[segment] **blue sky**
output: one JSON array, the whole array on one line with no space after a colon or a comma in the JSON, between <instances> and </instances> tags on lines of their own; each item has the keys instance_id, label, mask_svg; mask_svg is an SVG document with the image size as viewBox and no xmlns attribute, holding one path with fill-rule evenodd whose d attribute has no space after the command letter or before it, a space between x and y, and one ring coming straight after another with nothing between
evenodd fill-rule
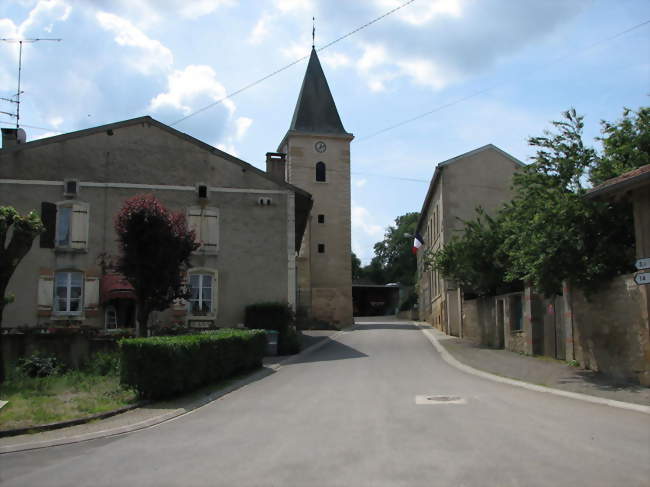
<instances>
[{"instance_id":1,"label":"blue sky","mask_svg":"<svg viewBox=\"0 0 650 487\"><path fill-rule=\"evenodd\" d=\"M372 247L395 217L410 211L419 211L436 164L491 142L527 163L533 152L526 144L527 137L540 134L571 105L586 117L586 138L592 140L599 132L599 121L619 119L623 107L637 108L650 103L650 24L621 33L650 19L650 3L646 0L416 0L405 8L318 53L346 129L358 138L352 143L353 249L366 265L372 256ZM21 121L26 127L29 140L149 114L169 124L309 53L311 45L312 15L316 17L316 47L322 46L401 4L404 0L40 0L1 0L0 5L0 38L61 37L63 42L41 42L24 46ZM174 127L263 168L265 152L275 150L289 125L307 60ZM0 97L10 97L16 90L18 45L4 42L0 43ZM377 135L372 134L429 111L434 113ZM10 116L0 115L2 126L12 126ZM12 104L0 101L0 111L12 111Z\"/></svg>"}]
</instances>

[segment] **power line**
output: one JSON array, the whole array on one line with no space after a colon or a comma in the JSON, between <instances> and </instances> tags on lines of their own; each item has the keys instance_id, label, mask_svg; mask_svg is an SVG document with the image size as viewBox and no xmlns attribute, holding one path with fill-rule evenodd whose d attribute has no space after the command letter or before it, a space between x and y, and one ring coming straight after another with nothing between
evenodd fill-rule
<instances>
[{"instance_id":1,"label":"power line","mask_svg":"<svg viewBox=\"0 0 650 487\"><path fill-rule=\"evenodd\" d=\"M58 134L60 134L65 133L52 128L48 128L36 126L31 125L21 124L22 127L30 128L40 130L52 132ZM12 125L16 122L10 121L0 120L0 124L3 124Z\"/></svg>"},{"instance_id":2,"label":"power line","mask_svg":"<svg viewBox=\"0 0 650 487\"><path fill-rule=\"evenodd\" d=\"M504 81L480 90L417 115L387 127L367 135L355 138L357 142L363 141L399 127L410 123L447 108L488 92L498 87L514 83L514 81ZM551 61L527 73L527 77L571 56L591 49L599 45L613 40L650 23L650 20L646 20L614 35L595 42L576 51L570 52Z\"/></svg>"},{"instance_id":3,"label":"power line","mask_svg":"<svg viewBox=\"0 0 650 487\"><path fill-rule=\"evenodd\" d=\"M170 126L174 126L221 103L227 99L229 99L245 91L286 70L308 58L309 54L298 59L245 86L231 93L227 94L223 97L171 123ZM318 52L322 51L377 22L412 3L417 0L408 0L402 4L340 37L315 50Z\"/></svg>"}]
</instances>

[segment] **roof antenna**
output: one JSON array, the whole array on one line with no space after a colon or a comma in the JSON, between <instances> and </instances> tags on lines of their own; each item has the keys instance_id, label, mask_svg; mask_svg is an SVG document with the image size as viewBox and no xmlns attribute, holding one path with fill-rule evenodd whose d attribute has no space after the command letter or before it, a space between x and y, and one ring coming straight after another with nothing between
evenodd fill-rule
<instances>
[{"instance_id":1,"label":"roof antenna","mask_svg":"<svg viewBox=\"0 0 650 487\"><path fill-rule=\"evenodd\" d=\"M18 88L16 94L9 98L0 98L1 99L16 104L16 112L15 114L7 112L0 112L10 116L16 118L16 128L19 128L20 112L20 96L22 92L20 87L21 87L22 54L23 43L34 43L40 41L60 41L63 39L57 38L32 38L24 39L4 38L0 38L0 41L15 43L19 43L18 79Z\"/></svg>"},{"instance_id":2,"label":"roof antenna","mask_svg":"<svg viewBox=\"0 0 650 487\"><path fill-rule=\"evenodd\" d=\"M312 17L313 28L312 31L312 49L316 48L315 47L315 17Z\"/></svg>"}]
</instances>

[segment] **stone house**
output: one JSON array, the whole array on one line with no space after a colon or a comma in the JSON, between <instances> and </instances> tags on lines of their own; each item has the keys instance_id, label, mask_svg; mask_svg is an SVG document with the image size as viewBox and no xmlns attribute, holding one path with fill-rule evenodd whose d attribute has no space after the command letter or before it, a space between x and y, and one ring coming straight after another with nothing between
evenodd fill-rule
<instances>
[{"instance_id":1,"label":"stone house","mask_svg":"<svg viewBox=\"0 0 650 487\"><path fill-rule=\"evenodd\" d=\"M424 269L424 257L427 251L440 249L455 236L464 230L464 222L475 218L475 209L480 206L490 215L512 198L511 186L513 175L518 168L523 167L523 163L492 144L484 146L438 164L430 183L421 211L416 231L424 240L422 247L418 250L417 259L420 319L427 321L446 333L455 336L463 336L463 291L453 282L443 278L438 271ZM513 307L513 319L517 310Z\"/></svg>"},{"instance_id":2,"label":"stone house","mask_svg":"<svg viewBox=\"0 0 650 487\"><path fill-rule=\"evenodd\" d=\"M312 203L310 193L277 179L247 163L151 118L146 116L20 144L15 129L2 129L4 147L0 151L0 205L12 205L22 213L39 210L47 229L35 242L9 283L8 292L15 294L15 301L4 310L3 330L36 327L44 329L75 326L109 330L134 327L134 297L130 285L111 271L111 263L118 251L113 221L124 201L135 194L152 193L170 210L184 212L202 245L192 256L187 280L192 292L191 298L151 317L150 326L175 324L197 328L230 327L242 322L246 305L262 302L287 302L294 307L296 300L296 254L300 248Z\"/></svg>"}]
</instances>

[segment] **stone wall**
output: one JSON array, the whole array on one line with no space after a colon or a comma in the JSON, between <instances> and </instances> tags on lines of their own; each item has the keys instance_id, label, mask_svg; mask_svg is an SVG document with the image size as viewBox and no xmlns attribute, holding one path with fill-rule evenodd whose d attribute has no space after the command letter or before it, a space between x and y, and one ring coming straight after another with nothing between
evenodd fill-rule
<instances>
[{"instance_id":1,"label":"stone wall","mask_svg":"<svg viewBox=\"0 0 650 487\"><path fill-rule=\"evenodd\" d=\"M618 276L601 290L587 299L582 292L573 292L571 301L572 307L575 358L583 367L599 371L614 378L644 382L650 370L650 357L645 356L644 350L648 348L649 333L647 320L642 317L642 290L633 280L633 275Z\"/></svg>"}]
</instances>

